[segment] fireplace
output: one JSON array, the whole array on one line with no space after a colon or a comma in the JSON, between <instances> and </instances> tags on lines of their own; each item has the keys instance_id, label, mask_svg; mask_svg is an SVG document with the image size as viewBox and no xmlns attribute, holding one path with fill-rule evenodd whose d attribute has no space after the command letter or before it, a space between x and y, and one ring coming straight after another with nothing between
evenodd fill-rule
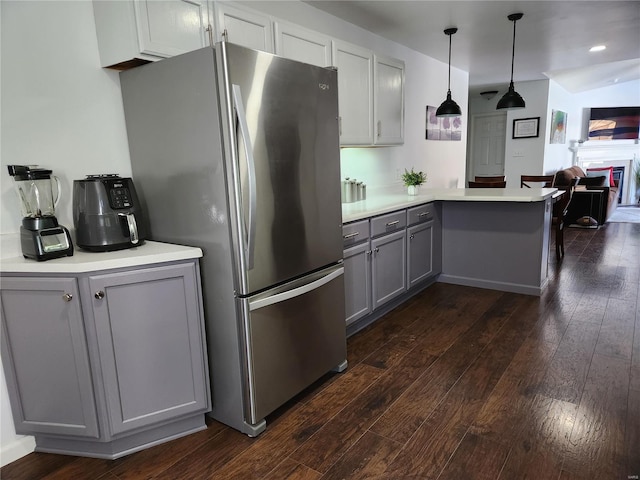
<instances>
[{"instance_id":1,"label":"fireplace","mask_svg":"<svg viewBox=\"0 0 640 480\"><path fill-rule=\"evenodd\" d=\"M618 204L635 204L635 180L633 176L634 163L640 160L640 146L635 139L631 141L593 141L580 143L574 141L570 149L573 153L573 165L579 166L584 170L591 167L603 167L612 166L614 179L618 181L619 188L618 193Z\"/></svg>"}]
</instances>

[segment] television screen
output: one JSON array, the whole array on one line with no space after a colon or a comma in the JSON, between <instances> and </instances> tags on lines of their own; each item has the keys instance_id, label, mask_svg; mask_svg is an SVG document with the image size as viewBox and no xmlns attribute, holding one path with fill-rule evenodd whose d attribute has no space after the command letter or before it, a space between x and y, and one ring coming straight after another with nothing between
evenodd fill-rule
<instances>
[{"instance_id":1,"label":"television screen","mask_svg":"<svg viewBox=\"0 0 640 480\"><path fill-rule=\"evenodd\" d=\"M591 108L588 136L588 140L638 139L640 130L640 107L612 107L610 108Z\"/></svg>"}]
</instances>

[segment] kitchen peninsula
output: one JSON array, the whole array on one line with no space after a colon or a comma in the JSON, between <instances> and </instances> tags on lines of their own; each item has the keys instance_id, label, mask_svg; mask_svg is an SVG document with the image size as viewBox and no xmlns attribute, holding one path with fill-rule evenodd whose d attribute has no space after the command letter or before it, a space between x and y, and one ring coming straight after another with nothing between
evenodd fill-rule
<instances>
[{"instance_id":1,"label":"kitchen peninsula","mask_svg":"<svg viewBox=\"0 0 640 480\"><path fill-rule=\"evenodd\" d=\"M556 188L517 189L422 189L419 195L409 196L400 187L372 192L366 200L342 205L345 254L345 280L348 298L352 290L354 297L347 299L347 326L362 318L368 324L380 315L372 312L392 298L397 299L377 311L382 314L415 291L436 281L540 296L546 285L552 203ZM372 272L371 286L363 288L349 283L362 277L367 269ZM392 252L385 252L382 240L386 238L396 241L397 248L393 263L388 259ZM421 221L430 226L427 233L420 236ZM373 292L369 307L365 309L367 289ZM358 266L362 270L351 278L349 268ZM360 245L362 261L358 264L354 259ZM415 270L421 268L425 272L421 277ZM366 266L370 258L373 266Z\"/></svg>"}]
</instances>

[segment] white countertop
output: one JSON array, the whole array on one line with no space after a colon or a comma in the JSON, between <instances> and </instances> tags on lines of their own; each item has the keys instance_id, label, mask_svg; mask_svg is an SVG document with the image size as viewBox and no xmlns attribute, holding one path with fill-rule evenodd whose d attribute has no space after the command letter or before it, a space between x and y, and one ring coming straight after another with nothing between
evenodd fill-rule
<instances>
[{"instance_id":1,"label":"white countertop","mask_svg":"<svg viewBox=\"0 0 640 480\"><path fill-rule=\"evenodd\" d=\"M198 248L150 241L146 241L142 246L111 252L89 252L74 246L73 256L41 261L24 258L21 253L18 234L2 234L0 238L0 272L6 273L83 273L118 268L143 266L158 263L193 259L202 257L202 251Z\"/></svg>"},{"instance_id":2,"label":"white countertop","mask_svg":"<svg viewBox=\"0 0 640 480\"><path fill-rule=\"evenodd\" d=\"M382 189L369 193L366 200L342 204L342 219L344 223L362 219L433 201L460 201L483 202L540 202L552 197L557 190L556 188L499 188L449 189L420 189L418 195L413 196L407 195L405 187L392 187L388 189Z\"/></svg>"}]
</instances>

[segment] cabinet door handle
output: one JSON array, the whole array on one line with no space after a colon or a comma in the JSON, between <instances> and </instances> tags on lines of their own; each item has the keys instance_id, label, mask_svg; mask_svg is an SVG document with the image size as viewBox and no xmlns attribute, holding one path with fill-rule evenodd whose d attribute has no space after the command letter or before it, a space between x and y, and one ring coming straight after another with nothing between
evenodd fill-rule
<instances>
[{"instance_id":1,"label":"cabinet door handle","mask_svg":"<svg viewBox=\"0 0 640 480\"><path fill-rule=\"evenodd\" d=\"M372 250L369 250L365 252L366 254L366 255L370 256L372 254Z\"/></svg>"},{"instance_id":2,"label":"cabinet door handle","mask_svg":"<svg viewBox=\"0 0 640 480\"><path fill-rule=\"evenodd\" d=\"M380 119L377 123L377 136L380 137L381 135L381 123Z\"/></svg>"},{"instance_id":3,"label":"cabinet door handle","mask_svg":"<svg viewBox=\"0 0 640 480\"><path fill-rule=\"evenodd\" d=\"M339 136L342 136L342 117L340 116L338 117L339 123Z\"/></svg>"},{"instance_id":4,"label":"cabinet door handle","mask_svg":"<svg viewBox=\"0 0 640 480\"><path fill-rule=\"evenodd\" d=\"M415 235L413 234L411 234L409 238L412 240L412 238L413 240Z\"/></svg>"},{"instance_id":5,"label":"cabinet door handle","mask_svg":"<svg viewBox=\"0 0 640 480\"><path fill-rule=\"evenodd\" d=\"M386 226L389 227L396 225L399 223L399 220L395 220L397 221L394 221L386 223Z\"/></svg>"},{"instance_id":6,"label":"cabinet door handle","mask_svg":"<svg viewBox=\"0 0 640 480\"><path fill-rule=\"evenodd\" d=\"M97 291L94 295L95 298L101 300L99 299L103 299L105 296L105 295L104 291Z\"/></svg>"},{"instance_id":7,"label":"cabinet door handle","mask_svg":"<svg viewBox=\"0 0 640 480\"><path fill-rule=\"evenodd\" d=\"M429 214L429 212L427 211L419 213L416 215L419 217L428 216Z\"/></svg>"},{"instance_id":8,"label":"cabinet door handle","mask_svg":"<svg viewBox=\"0 0 640 480\"><path fill-rule=\"evenodd\" d=\"M379 247L376 247L374 250L375 253L378 253L379 251Z\"/></svg>"},{"instance_id":9,"label":"cabinet door handle","mask_svg":"<svg viewBox=\"0 0 640 480\"><path fill-rule=\"evenodd\" d=\"M359 232L353 232L353 233L345 235L343 235L343 239L349 239L355 237L359 235Z\"/></svg>"},{"instance_id":10,"label":"cabinet door handle","mask_svg":"<svg viewBox=\"0 0 640 480\"><path fill-rule=\"evenodd\" d=\"M65 293L63 296L63 300L67 302L69 302L73 299L73 295L68 293Z\"/></svg>"}]
</instances>

